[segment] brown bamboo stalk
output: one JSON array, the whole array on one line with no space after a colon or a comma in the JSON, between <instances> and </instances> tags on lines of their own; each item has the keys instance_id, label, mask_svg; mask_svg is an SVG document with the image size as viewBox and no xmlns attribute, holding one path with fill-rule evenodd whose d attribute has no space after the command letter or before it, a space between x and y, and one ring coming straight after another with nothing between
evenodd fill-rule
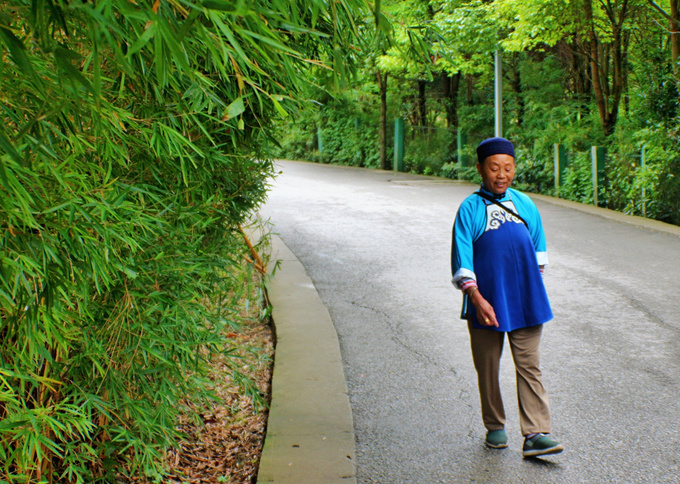
<instances>
[{"instance_id":1,"label":"brown bamboo stalk","mask_svg":"<svg viewBox=\"0 0 680 484\"><path fill-rule=\"evenodd\" d=\"M238 226L238 227L243 236L244 240L250 251L253 257L256 261L255 266L257 270L263 274L267 273L266 272L265 266L261 258L246 234L241 225Z\"/></svg>"}]
</instances>

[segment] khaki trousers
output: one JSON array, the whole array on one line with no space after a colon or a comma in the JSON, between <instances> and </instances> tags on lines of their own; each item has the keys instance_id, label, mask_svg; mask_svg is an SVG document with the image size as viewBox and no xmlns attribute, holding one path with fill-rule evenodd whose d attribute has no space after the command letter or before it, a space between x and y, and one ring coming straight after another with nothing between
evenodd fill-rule
<instances>
[{"instance_id":1,"label":"khaki trousers","mask_svg":"<svg viewBox=\"0 0 680 484\"><path fill-rule=\"evenodd\" d=\"M516 330L507 333L516 371L516 379L520 418L520 426L523 436L537 432L551 433L551 420L548 396L541 381L541 372L539 368L539 345L543 325ZM499 367L506 333L474 328L469 324L473 359L478 378L483 422L487 430L503 429L506 421L499 381Z\"/></svg>"}]
</instances>

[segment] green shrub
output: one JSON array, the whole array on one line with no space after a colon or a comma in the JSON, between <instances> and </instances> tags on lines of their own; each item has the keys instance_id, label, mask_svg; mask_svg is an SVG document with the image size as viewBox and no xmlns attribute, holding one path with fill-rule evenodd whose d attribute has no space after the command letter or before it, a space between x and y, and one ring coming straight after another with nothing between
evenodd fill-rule
<instances>
[{"instance_id":1,"label":"green shrub","mask_svg":"<svg viewBox=\"0 0 680 484\"><path fill-rule=\"evenodd\" d=\"M404 164L405 171L418 174L439 176L446 172L444 165L454 159L455 153L452 149L455 139L455 135L449 130L444 128L426 127L411 127L406 135L405 145Z\"/></svg>"},{"instance_id":2,"label":"green shrub","mask_svg":"<svg viewBox=\"0 0 680 484\"><path fill-rule=\"evenodd\" d=\"M587 204L593 204L593 194L591 158L589 152L579 152L571 155L570 162L564 173L564 178L560 184L558 193L561 198L576 201Z\"/></svg>"},{"instance_id":3,"label":"green shrub","mask_svg":"<svg viewBox=\"0 0 680 484\"><path fill-rule=\"evenodd\" d=\"M514 185L521 190L530 192L547 194L552 192L554 185L554 172L553 168L554 164L551 158L542 153L537 155L519 147L516 151L517 157L515 180Z\"/></svg>"},{"instance_id":4,"label":"green shrub","mask_svg":"<svg viewBox=\"0 0 680 484\"><path fill-rule=\"evenodd\" d=\"M323 163L332 163L342 165L375 168L379 166L378 126L376 120L365 115L356 103L341 98L339 99L328 99L324 105L305 108L304 114L294 121L280 126L280 148L275 155L280 158L295 159ZM321 138L321 150L319 150L319 134Z\"/></svg>"},{"instance_id":5,"label":"green shrub","mask_svg":"<svg viewBox=\"0 0 680 484\"><path fill-rule=\"evenodd\" d=\"M608 173L610 178L610 186L607 194L609 206L614 209L620 210L630 214L641 215L680 226L680 156L680 136L677 130L661 126L636 131L629 137L627 142L620 142L619 146L626 150L623 155L610 156ZM645 166L641 166L640 154L644 146Z\"/></svg>"}]
</instances>

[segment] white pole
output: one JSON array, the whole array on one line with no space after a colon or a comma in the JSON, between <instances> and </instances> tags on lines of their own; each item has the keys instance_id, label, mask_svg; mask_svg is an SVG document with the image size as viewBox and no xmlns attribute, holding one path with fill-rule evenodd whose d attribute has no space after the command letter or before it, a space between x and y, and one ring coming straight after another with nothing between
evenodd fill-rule
<instances>
[{"instance_id":1,"label":"white pole","mask_svg":"<svg viewBox=\"0 0 680 484\"><path fill-rule=\"evenodd\" d=\"M496 50L494 55L495 65L495 117L495 137L503 137L502 120L502 63L500 50Z\"/></svg>"}]
</instances>

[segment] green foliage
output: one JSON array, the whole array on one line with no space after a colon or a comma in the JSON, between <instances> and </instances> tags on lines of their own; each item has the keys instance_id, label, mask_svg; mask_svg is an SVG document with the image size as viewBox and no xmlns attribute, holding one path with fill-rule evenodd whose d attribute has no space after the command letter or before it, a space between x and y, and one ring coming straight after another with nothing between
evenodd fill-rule
<instances>
[{"instance_id":1,"label":"green foliage","mask_svg":"<svg viewBox=\"0 0 680 484\"><path fill-rule=\"evenodd\" d=\"M514 185L517 189L535 193L551 194L554 186L554 164L552 159L547 152L539 151L538 153L525 150L520 146L516 151L517 158Z\"/></svg>"},{"instance_id":2,"label":"green foliage","mask_svg":"<svg viewBox=\"0 0 680 484\"><path fill-rule=\"evenodd\" d=\"M318 148L318 140L316 128L316 123L313 116L302 115L294 122L288 122L279 126L277 140L278 138L279 147L275 154L276 158L299 160L314 161L318 162L322 160L313 158L315 154L319 155Z\"/></svg>"},{"instance_id":3,"label":"green foliage","mask_svg":"<svg viewBox=\"0 0 680 484\"><path fill-rule=\"evenodd\" d=\"M635 132L627 142L621 142L622 152L609 155L608 177L610 178L609 189L606 195L608 207L630 214L645 216L680 226L680 154L680 134L677 129L670 129L657 126ZM641 155L644 146L644 167L641 163Z\"/></svg>"},{"instance_id":4,"label":"green foliage","mask_svg":"<svg viewBox=\"0 0 680 484\"><path fill-rule=\"evenodd\" d=\"M653 16L651 19L643 18L644 23L640 27L647 33L636 38L640 47L631 51L630 61L632 69L630 94L628 102L629 113L634 114L621 120L620 127L626 131L644 128L649 124L674 125L677 121L679 96L678 91L678 79L673 72L672 63L668 61L668 53L669 47L667 43L659 42L659 38L667 35Z\"/></svg>"},{"instance_id":5,"label":"green foliage","mask_svg":"<svg viewBox=\"0 0 680 484\"><path fill-rule=\"evenodd\" d=\"M504 95L506 102L504 134L521 146L526 145L535 153L551 153L555 143L563 144L568 150L581 151L586 150L593 145L602 145L604 139L599 130L599 121L596 110L581 100L565 95L569 81L560 65L558 56L553 53L533 53L529 55L520 55L518 63L512 68L519 71L522 92L514 92L506 88ZM492 106L487 99L486 110ZM488 116L493 117L493 112L488 112ZM521 102L523 113L519 112ZM506 63L505 70L510 71Z\"/></svg>"},{"instance_id":6,"label":"green foliage","mask_svg":"<svg viewBox=\"0 0 680 484\"><path fill-rule=\"evenodd\" d=\"M352 0L337 2L240 1L168 2L14 0L3 2L0 13L0 411L0 477L11 482L114 482L114 472L124 475L139 473L162 480L164 451L177 440L175 425L179 402L187 396L197 400L212 398L205 363L210 354L222 350L222 328L238 324L239 279L246 248L239 228L263 200L273 168L264 151L273 120L289 115L309 83L304 73L353 35Z\"/></svg>"},{"instance_id":7,"label":"green foliage","mask_svg":"<svg viewBox=\"0 0 680 484\"><path fill-rule=\"evenodd\" d=\"M452 148L455 148L455 134L445 128L427 127L410 127L411 132L406 134L404 163L406 171L428 175L440 176L445 176L449 173L444 165L448 162L456 155Z\"/></svg>"},{"instance_id":8,"label":"green foliage","mask_svg":"<svg viewBox=\"0 0 680 484\"><path fill-rule=\"evenodd\" d=\"M641 191L644 189L644 194L641 198L646 205L643 215L662 221L680 226L680 159L677 149L670 154L665 163L657 163L640 173L635 187ZM649 196L649 203L645 198Z\"/></svg>"},{"instance_id":9,"label":"green foliage","mask_svg":"<svg viewBox=\"0 0 680 484\"><path fill-rule=\"evenodd\" d=\"M333 100L320 110L317 122L321 128L322 152L323 160L328 161L332 160L336 164L352 166L361 166L375 168L379 166L379 150L377 142L377 133L376 118L367 118L354 102L342 100Z\"/></svg>"},{"instance_id":10,"label":"green foliage","mask_svg":"<svg viewBox=\"0 0 680 484\"><path fill-rule=\"evenodd\" d=\"M498 34L500 27L494 14L497 5L479 0L472 1L450 0L444 0L436 9L433 22L442 34L442 40L436 43L437 50L441 56L440 62L443 68L452 73L461 71L471 75L483 74L493 72L489 68L489 54L496 49L498 42Z\"/></svg>"},{"instance_id":11,"label":"green foliage","mask_svg":"<svg viewBox=\"0 0 680 484\"><path fill-rule=\"evenodd\" d=\"M351 166L375 168L379 166L378 128L377 118L366 114L361 96L356 96L354 100L342 98L329 98L324 105L310 108L293 123L282 125L279 131L281 147L277 154L278 157ZM321 152L319 148L319 130L321 135Z\"/></svg>"},{"instance_id":12,"label":"green foliage","mask_svg":"<svg viewBox=\"0 0 680 484\"><path fill-rule=\"evenodd\" d=\"M467 143L469 146L469 152L476 163L476 147L479 142L488 137L493 135L494 129L494 109L493 104L483 103L470 105L464 105L459 109L460 123L461 128L467 133ZM479 99L484 99L486 95L494 95L489 92L483 91L478 93Z\"/></svg>"},{"instance_id":13,"label":"green foliage","mask_svg":"<svg viewBox=\"0 0 680 484\"><path fill-rule=\"evenodd\" d=\"M475 166L462 167L458 164L447 163L443 167L443 173L446 177L459 180L463 180L471 182L475 184L481 184L482 180Z\"/></svg>"},{"instance_id":14,"label":"green foliage","mask_svg":"<svg viewBox=\"0 0 680 484\"><path fill-rule=\"evenodd\" d=\"M583 7L579 4L565 0L506 0L495 5L494 13L499 23L507 30L507 35L501 43L504 49L510 51L527 51L541 45L553 46L569 34L578 30Z\"/></svg>"},{"instance_id":15,"label":"green foliage","mask_svg":"<svg viewBox=\"0 0 680 484\"><path fill-rule=\"evenodd\" d=\"M560 197L587 204L593 204L592 166L591 156L589 152L579 152L571 155L569 166L565 169L564 179L560 185L558 193Z\"/></svg>"}]
</instances>

